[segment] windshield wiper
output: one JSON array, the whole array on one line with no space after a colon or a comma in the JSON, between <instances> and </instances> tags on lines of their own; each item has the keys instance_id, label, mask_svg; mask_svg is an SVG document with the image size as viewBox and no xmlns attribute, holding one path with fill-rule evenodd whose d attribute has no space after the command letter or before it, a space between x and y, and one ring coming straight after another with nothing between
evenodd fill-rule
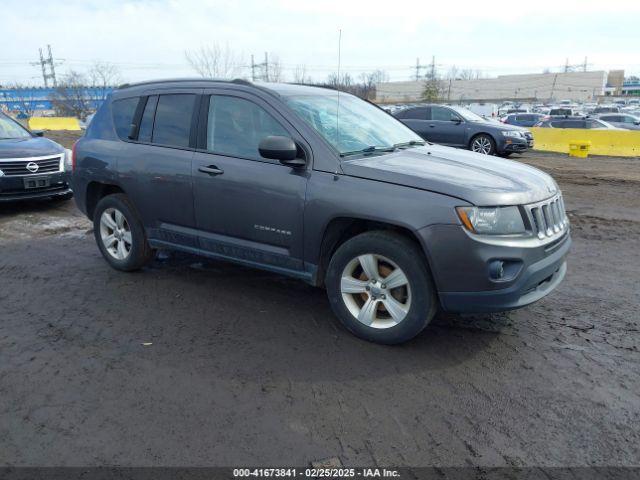
<instances>
[{"instance_id":1,"label":"windshield wiper","mask_svg":"<svg viewBox=\"0 0 640 480\"><path fill-rule=\"evenodd\" d=\"M359 154L369 154L377 152L392 152L395 150L395 146L369 146L362 149L340 153L341 158L342 157Z\"/></svg>"},{"instance_id":2,"label":"windshield wiper","mask_svg":"<svg viewBox=\"0 0 640 480\"><path fill-rule=\"evenodd\" d=\"M397 143L392 146L395 148L403 148L415 146L423 146L427 143L423 141L421 141L412 140L407 142Z\"/></svg>"}]
</instances>

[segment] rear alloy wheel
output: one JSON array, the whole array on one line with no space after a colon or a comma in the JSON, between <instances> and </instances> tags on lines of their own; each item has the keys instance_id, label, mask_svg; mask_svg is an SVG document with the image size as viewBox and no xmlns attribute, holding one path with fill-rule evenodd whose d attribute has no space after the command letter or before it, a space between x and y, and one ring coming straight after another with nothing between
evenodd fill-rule
<instances>
[{"instance_id":1,"label":"rear alloy wheel","mask_svg":"<svg viewBox=\"0 0 640 480\"><path fill-rule=\"evenodd\" d=\"M130 227L123 213L115 208L109 208L103 211L100 220L100 234L103 245L106 251L113 257L118 260L124 260L130 255L132 244L132 236Z\"/></svg>"},{"instance_id":2,"label":"rear alloy wheel","mask_svg":"<svg viewBox=\"0 0 640 480\"><path fill-rule=\"evenodd\" d=\"M124 194L113 194L100 199L94 213L94 235L99 248L104 258L113 268L124 271L131 271L139 269L150 261L153 255L153 251L147 241L146 235L143 224L137 215L135 209Z\"/></svg>"},{"instance_id":3,"label":"rear alloy wheel","mask_svg":"<svg viewBox=\"0 0 640 480\"><path fill-rule=\"evenodd\" d=\"M325 279L327 292L333 311L345 327L357 336L369 341L385 344L395 344L407 341L422 331L436 312L437 300L424 254L416 242L400 234L389 231L374 231L362 233L348 240L337 249L330 260Z\"/></svg>"},{"instance_id":4,"label":"rear alloy wheel","mask_svg":"<svg viewBox=\"0 0 640 480\"><path fill-rule=\"evenodd\" d=\"M470 145L470 149L475 152L487 155L493 155L495 152L495 143L491 137L487 135L481 134L473 138Z\"/></svg>"}]
</instances>

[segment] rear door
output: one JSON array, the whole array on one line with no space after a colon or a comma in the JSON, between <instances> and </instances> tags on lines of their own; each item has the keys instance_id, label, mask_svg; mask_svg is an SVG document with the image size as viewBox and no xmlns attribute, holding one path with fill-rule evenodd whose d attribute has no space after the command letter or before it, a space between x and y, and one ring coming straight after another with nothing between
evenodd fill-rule
<instances>
[{"instance_id":1,"label":"rear door","mask_svg":"<svg viewBox=\"0 0 640 480\"><path fill-rule=\"evenodd\" d=\"M218 255L286 270L290 272L303 270L303 219L307 180L311 167L311 150L299 133L271 106L261 98L249 93L220 89L206 90L201 104L198 149L195 154L192 171L194 190L195 215L202 248ZM268 135L289 136L299 145L300 155L306 157L308 167L295 169L260 155L258 149L259 142Z\"/></svg>"},{"instance_id":2,"label":"rear door","mask_svg":"<svg viewBox=\"0 0 640 480\"><path fill-rule=\"evenodd\" d=\"M121 184L142 217L150 238L174 243L197 246L195 235L183 234L182 228L195 228L195 220L191 179L191 167L195 146L195 123L197 119L196 105L199 91L188 89L147 92L143 95L134 120L135 138L126 140L131 143L126 154L118 159L118 167Z\"/></svg>"},{"instance_id":3,"label":"rear door","mask_svg":"<svg viewBox=\"0 0 640 480\"><path fill-rule=\"evenodd\" d=\"M436 134L434 131L434 126L429 122L430 116L430 107L415 107L401 112L396 116L400 120L424 139L430 141L434 141Z\"/></svg>"}]
</instances>

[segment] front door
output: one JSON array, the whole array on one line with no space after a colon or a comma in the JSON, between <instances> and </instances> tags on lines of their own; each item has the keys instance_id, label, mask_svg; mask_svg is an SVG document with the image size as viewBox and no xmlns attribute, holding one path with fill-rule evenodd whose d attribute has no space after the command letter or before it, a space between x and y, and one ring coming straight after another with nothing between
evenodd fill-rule
<instances>
[{"instance_id":1,"label":"front door","mask_svg":"<svg viewBox=\"0 0 640 480\"><path fill-rule=\"evenodd\" d=\"M195 213L201 248L221 256L286 270L290 272L303 270L303 220L308 168L292 168L259 155L258 146L263 138L270 135L287 136L293 138L303 151L310 152L308 146L302 147L303 140L290 124L262 99L252 94L221 90L205 91L200 116L200 137L192 168Z\"/></svg>"},{"instance_id":2,"label":"front door","mask_svg":"<svg viewBox=\"0 0 640 480\"><path fill-rule=\"evenodd\" d=\"M435 135L434 142L446 145L457 146L461 146L465 145L465 124L461 117L455 112L449 108L437 106L431 107L431 117L430 124L435 126L433 128Z\"/></svg>"}]
</instances>

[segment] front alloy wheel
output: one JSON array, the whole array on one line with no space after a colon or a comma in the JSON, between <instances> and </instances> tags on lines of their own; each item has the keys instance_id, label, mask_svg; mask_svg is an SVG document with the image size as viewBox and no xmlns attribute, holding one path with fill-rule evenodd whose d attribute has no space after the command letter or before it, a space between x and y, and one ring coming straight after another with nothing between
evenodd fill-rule
<instances>
[{"instance_id":1,"label":"front alloy wheel","mask_svg":"<svg viewBox=\"0 0 640 480\"><path fill-rule=\"evenodd\" d=\"M419 244L408 236L392 231L367 231L352 237L339 246L331 257L325 276L325 283L330 304L337 317L348 330L363 339L381 344L398 344L413 338L424 329L435 313L437 300L426 259Z\"/></svg>"},{"instance_id":2,"label":"front alloy wheel","mask_svg":"<svg viewBox=\"0 0 640 480\"><path fill-rule=\"evenodd\" d=\"M130 226L122 212L114 208L108 208L102 212L100 220L100 233L103 244L106 251L117 260L125 260L130 254L132 246L132 236Z\"/></svg>"},{"instance_id":3,"label":"front alloy wheel","mask_svg":"<svg viewBox=\"0 0 640 480\"><path fill-rule=\"evenodd\" d=\"M358 256L348 263L342 274L340 287L343 301L353 316L360 322L369 327L381 329L389 328L397 325L404 320L411 306L411 290L409 282L403 270L386 257L374 254L366 254Z\"/></svg>"},{"instance_id":4,"label":"front alloy wheel","mask_svg":"<svg viewBox=\"0 0 640 480\"><path fill-rule=\"evenodd\" d=\"M494 149L492 139L484 135L480 135L472 140L471 146L471 150L477 153L488 155L492 154Z\"/></svg>"}]
</instances>

